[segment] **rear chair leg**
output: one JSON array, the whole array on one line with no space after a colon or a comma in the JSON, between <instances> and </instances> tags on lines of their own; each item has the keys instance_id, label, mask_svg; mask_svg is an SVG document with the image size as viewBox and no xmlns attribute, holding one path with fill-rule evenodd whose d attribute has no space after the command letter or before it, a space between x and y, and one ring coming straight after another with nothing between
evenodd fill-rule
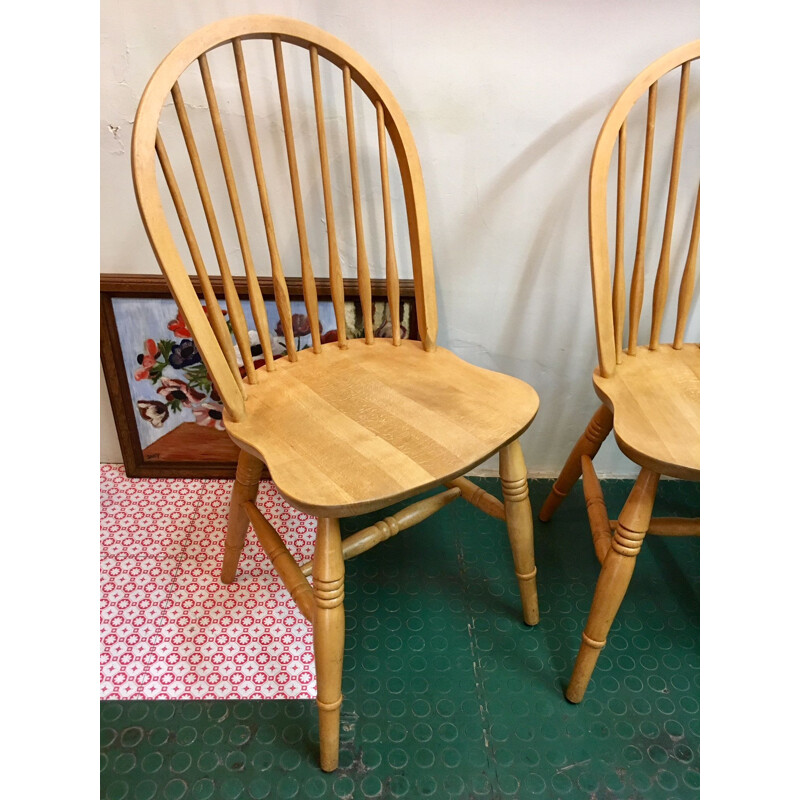
<instances>
[{"instance_id":1,"label":"rear chair leg","mask_svg":"<svg viewBox=\"0 0 800 800\"><path fill-rule=\"evenodd\" d=\"M227 534L221 576L222 583L229 584L234 581L239 560L245 541L246 532L250 523L243 506L246 501L255 502L258 493L260 477L264 466L260 460L241 449L238 460L236 477L230 500Z\"/></svg>"},{"instance_id":2,"label":"rear chair leg","mask_svg":"<svg viewBox=\"0 0 800 800\"><path fill-rule=\"evenodd\" d=\"M518 440L500 450L500 471L508 534L522 601L524 622L530 626L539 623L539 610L534 551L532 513L529 498L526 467L521 447Z\"/></svg>"},{"instance_id":3,"label":"rear chair leg","mask_svg":"<svg viewBox=\"0 0 800 800\"><path fill-rule=\"evenodd\" d=\"M620 514L617 527L603 562L578 656L566 694L567 699L575 704L581 702L612 623L617 613L629 585L637 557L650 522L659 475L646 469L642 469L634 487Z\"/></svg>"},{"instance_id":4,"label":"rear chair leg","mask_svg":"<svg viewBox=\"0 0 800 800\"><path fill-rule=\"evenodd\" d=\"M316 544L312 570L315 610L313 624L315 657L317 677L317 701L319 717L320 743L320 760L322 770L328 772L335 770L338 766L339 754L341 692L344 648L344 562L341 543L339 520L330 518L319 518Z\"/></svg>"},{"instance_id":5,"label":"rear chair leg","mask_svg":"<svg viewBox=\"0 0 800 800\"><path fill-rule=\"evenodd\" d=\"M544 522L549 521L565 497L570 491L581 475L581 457L586 455L593 459L611 430L613 422L613 414L605 405L601 405L595 413L584 432L574 447L559 475L539 514L539 519Z\"/></svg>"}]
</instances>

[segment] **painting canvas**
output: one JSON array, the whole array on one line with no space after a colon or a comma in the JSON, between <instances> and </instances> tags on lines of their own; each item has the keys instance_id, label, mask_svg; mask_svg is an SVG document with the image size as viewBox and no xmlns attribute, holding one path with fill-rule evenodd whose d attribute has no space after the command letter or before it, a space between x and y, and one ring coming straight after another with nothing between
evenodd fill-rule
<instances>
[{"instance_id":1,"label":"painting canvas","mask_svg":"<svg viewBox=\"0 0 800 800\"><path fill-rule=\"evenodd\" d=\"M225 433L222 406L188 328L172 298L167 296L115 296L109 292L106 318L106 350L114 357L103 360L127 471L131 475L170 475L170 465L175 466L174 475L225 476L233 474L239 450ZM295 346L300 350L312 346L310 325L302 300L294 300L291 304ZM278 359L286 354L285 336L274 300L265 303L270 323L272 355ZM319 325L322 343L337 341L334 306L328 299L319 302ZM363 320L358 302L346 300L346 325L348 338L363 337ZM264 364L264 356L257 336L249 302L242 301L249 332L256 369ZM378 301L373 307L376 336L391 336L391 329L386 301ZM401 333L407 339L412 331L413 305L407 297L401 299ZM239 351L235 348L243 376L244 372ZM224 300L220 300L223 313L227 315Z\"/></svg>"}]
</instances>

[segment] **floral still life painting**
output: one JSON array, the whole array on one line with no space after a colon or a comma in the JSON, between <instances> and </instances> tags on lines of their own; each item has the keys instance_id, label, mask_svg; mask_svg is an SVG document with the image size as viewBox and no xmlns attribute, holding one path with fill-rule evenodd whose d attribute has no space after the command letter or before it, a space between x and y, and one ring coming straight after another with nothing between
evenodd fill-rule
<instances>
[{"instance_id":1,"label":"floral still life painting","mask_svg":"<svg viewBox=\"0 0 800 800\"><path fill-rule=\"evenodd\" d=\"M136 412L135 417L139 441L145 462L188 462L198 460L223 463L236 461L238 450L224 431L223 407L197 349L191 332L172 299L115 297L112 302L127 383ZM292 305L292 325L296 349L301 350L311 346L311 327L302 301L294 301ZM285 335L274 301L265 303L271 326L272 357L279 358L286 355ZM336 321L332 302L320 302L319 307L319 330L323 343L336 341ZM250 334L250 348L257 369L265 363L248 301L243 307ZM363 319L355 303L346 302L347 338L363 337ZM375 335L392 336L386 303L374 303ZM402 338L409 338L410 302L401 302ZM235 347L237 358L244 377L243 363L239 350Z\"/></svg>"}]
</instances>

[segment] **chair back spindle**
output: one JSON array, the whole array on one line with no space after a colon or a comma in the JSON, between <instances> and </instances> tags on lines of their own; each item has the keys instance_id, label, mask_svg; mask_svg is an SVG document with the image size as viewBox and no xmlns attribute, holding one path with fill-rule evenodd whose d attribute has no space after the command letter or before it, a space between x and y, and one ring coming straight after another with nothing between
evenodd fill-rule
<instances>
[{"instance_id":1,"label":"chair back spindle","mask_svg":"<svg viewBox=\"0 0 800 800\"><path fill-rule=\"evenodd\" d=\"M670 269L670 258L680 171L686 111L687 94L691 62L685 62L681 68L681 81L672 158L666 216L661 251L653 294L653 306L651 332L649 346L651 350L657 349L659 345L661 329L668 288Z\"/></svg>"},{"instance_id":2,"label":"chair back spindle","mask_svg":"<svg viewBox=\"0 0 800 800\"><path fill-rule=\"evenodd\" d=\"M297 361L297 356L293 333L290 299L276 240L262 160L243 52L241 39L237 37L232 41L242 102L245 116L248 136L267 242L272 272L275 299L283 330L287 333L286 338L287 356L290 361ZM262 346L268 344L262 341Z\"/></svg>"},{"instance_id":3,"label":"chair back spindle","mask_svg":"<svg viewBox=\"0 0 800 800\"><path fill-rule=\"evenodd\" d=\"M388 165L385 137L384 110L382 104L378 102L376 106L379 150L385 238L386 278L390 312L393 344L397 347L400 343L399 296L399 282L395 252Z\"/></svg>"},{"instance_id":4,"label":"chair back spindle","mask_svg":"<svg viewBox=\"0 0 800 800\"><path fill-rule=\"evenodd\" d=\"M177 80L172 87L171 92L191 163L194 176L208 226L223 283L225 299L235 336L249 381L255 383L255 370L250 350L248 333L243 309L233 279L212 200L186 108Z\"/></svg>"},{"instance_id":5,"label":"chair back spindle","mask_svg":"<svg viewBox=\"0 0 800 800\"><path fill-rule=\"evenodd\" d=\"M630 290L629 328L628 355L635 355L637 347L639 324L644 294L644 263L652 165L658 81L655 81L648 90L648 103L642 180L636 250Z\"/></svg>"},{"instance_id":6,"label":"chair back spindle","mask_svg":"<svg viewBox=\"0 0 800 800\"><path fill-rule=\"evenodd\" d=\"M343 80L346 114L348 149L351 176L357 255L357 274L361 304L364 318L365 340L368 345L373 343L373 332L374 326L372 308L371 279L367 257L363 225L359 171L357 154L350 68L346 64L343 70Z\"/></svg>"},{"instance_id":7,"label":"chair back spindle","mask_svg":"<svg viewBox=\"0 0 800 800\"><path fill-rule=\"evenodd\" d=\"M202 54L198 59L201 74L221 163L238 239L244 264L251 307L259 340L266 359L267 370L271 372L274 368L270 343L269 324L264 303L251 253L239 199L237 188L212 79L206 56ZM251 369L253 361L248 338L246 362Z\"/></svg>"},{"instance_id":8,"label":"chair back spindle","mask_svg":"<svg viewBox=\"0 0 800 800\"><path fill-rule=\"evenodd\" d=\"M324 113L320 77L318 52L316 46L310 46L310 59L315 112L320 156L320 163L324 200L329 260L329 275L337 328L337 340L340 348L347 348L345 321L344 293L342 273L337 242L327 144L325 130Z\"/></svg>"},{"instance_id":9,"label":"chair back spindle","mask_svg":"<svg viewBox=\"0 0 800 800\"><path fill-rule=\"evenodd\" d=\"M254 15L215 22L186 38L163 60L143 92L134 127L132 161L137 201L153 249L186 324L231 419L240 420L246 413L247 386L268 379L275 366L272 348L282 346L290 363L298 360L299 339L307 335L313 353L324 357L315 262L326 247L331 301L336 328L334 346L346 348L350 325L344 291L346 267L356 276L366 345L375 341L375 305L371 274L381 274L370 261L385 259L386 295L393 345L401 345L400 258L402 247L413 272L417 326L425 350L435 350L437 319L427 209L417 151L402 111L383 81L360 55L332 35L304 23L276 16ZM389 183L394 162L400 172L407 230L397 229ZM295 264L299 269L306 316L294 314L286 277ZM270 277L279 321L269 319L262 291L264 279ZM377 138L356 134L370 107L377 116ZM216 261L225 301L217 300L209 264ZM379 174L381 200L372 204L373 193L363 181ZM333 72L341 71L341 83L327 81L322 62ZM193 289L188 268L193 267L201 288ZM293 53L307 51L304 68ZM295 69L310 73L294 84ZM372 241L372 231L382 231L382 242ZM352 225L336 226L352 212ZM162 202L162 195L171 197L171 211ZM252 233L263 225L265 237ZM180 244L172 230L181 230Z\"/></svg>"},{"instance_id":10,"label":"chair back spindle","mask_svg":"<svg viewBox=\"0 0 800 800\"><path fill-rule=\"evenodd\" d=\"M301 262L303 293L311 331L313 352L319 353L321 348L319 329L318 306L316 285L310 256L297 160L291 112L289 102L281 40L279 36L272 37L284 131L299 245Z\"/></svg>"},{"instance_id":11,"label":"chair back spindle","mask_svg":"<svg viewBox=\"0 0 800 800\"><path fill-rule=\"evenodd\" d=\"M683 340L694 289L697 257L699 241L699 211L700 191L698 186L690 242L687 257L681 281L678 301L676 325L673 347L680 350L683 346Z\"/></svg>"},{"instance_id":12,"label":"chair back spindle","mask_svg":"<svg viewBox=\"0 0 800 800\"><path fill-rule=\"evenodd\" d=\"M623 340L627 304L628 338L624 355L636 357L647 279L649 255L647 246L649 213L653 198L656 130L659 84L667 74L680 67L680 82L671 151L663 230L652 287L652 306L647 345L651 350L658 349L666 310L671 292L671 260L675 249L676 231L689 229L679 227L682 162L687 117L694 107L690 100L691 63L699 58L699 41L680 47L654 62L632 81L612 107L599 134L592 161L590 176L590 242L597 342L600 374L609 378L623 359ZM632 144L631 111L644 94L648 97L643 136L643 156L635 250L627 300L625 260L626 183L630 180L627 163ZM699 190L695 185L696 199L686 262L682 272L676 313L677 317L673 346L678 350L682 346L694 294L699 237ZM615 148L617 152L616 200L614 213L615 233L615 251L612 277L609 252L608 184L612 156Z\"/></svg>"},{"instance_id":13,"label":"chair back spindle","mask_svg":"<svg viewBox=\"0 0 800 800\"><path fill-rule=\"evenodd\" d=\"M626 142L626 121L623 121L618 138L618 163L617 186L616 221L615 266L614 276L613 297L612 301L614 322L616 363L622 363L623 329L625 313L625 281L624 258L624 222L625 200Z\"/></svg>"},{"instance_id":14,"label":"chair back spindle","mask_svg":"<svg viewBox=\"0 0 800 800\"><path fill-rule=\"evenodd\" d=\"M184 203L160 134L156 135L156 149L159 161L185 237L196 273L200 280L203 293L209 312L211 326L240 389L243 387L233 347L222 312L214 291Z\"/></svg>"}]
</instances>

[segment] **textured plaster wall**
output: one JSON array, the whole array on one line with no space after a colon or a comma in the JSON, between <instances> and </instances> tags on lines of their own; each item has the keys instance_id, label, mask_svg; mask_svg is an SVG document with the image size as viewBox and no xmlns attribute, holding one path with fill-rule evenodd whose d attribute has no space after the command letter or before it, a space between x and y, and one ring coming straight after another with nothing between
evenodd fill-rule
<instances>
[{"instance_id":1,"label":"textured plaster wall","mask_svg":"<svg viewBox=\"0 0 800 800\"><path fill-rule=\"evenodd\" d=\"M609 107L632 77L659 55L699 36L699 0L651 3L640 0L468 0L333 0L323 3L304 0L164 2L160 0L101 0L101 263L103 272L158 272L136 208L130 176L129 145L137 102L144 85L161 58L188 33L215 19L246 13L274 13L301 19L326 29L358 50L382 75L405 110L419 150L427 190L436 270L441 344L473 363L508 373L532 383L541 396L541 411L522 443L532 474L555 475L597 405L590 378L596 359L587 247L587 178L594 141ZM101 404L101 461L121 461L105 389ZM596 461L600 474L632 476L635 469L610 440ZM689 329L697 336L700 315L694 314Z\"/></svg>"}]
</instances>

